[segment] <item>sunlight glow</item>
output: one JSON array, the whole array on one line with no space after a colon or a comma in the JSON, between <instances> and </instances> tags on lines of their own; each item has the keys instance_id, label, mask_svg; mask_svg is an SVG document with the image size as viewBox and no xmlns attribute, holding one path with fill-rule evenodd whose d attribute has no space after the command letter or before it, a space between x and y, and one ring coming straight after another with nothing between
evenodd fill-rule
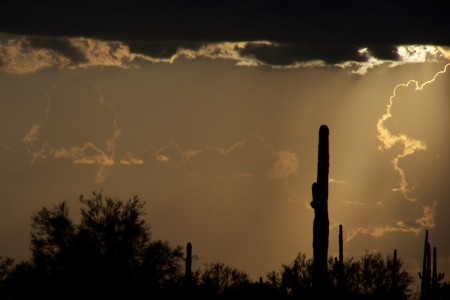
<instances>
[{"instance_id":1,"label":"sunlight glow","mask_svg":"<svg viewBox=\"0 0 450 300\"><path fill-rule=\"evenodd\" d=\"M395 87L392 95L389 99L389 102L386 108L386 112L378 119L377 126L377 136L381 143L378 149L382 151L389 149L398 144L403 146L403 152L395 156L391 161L394 166L394 170L397 171L400 176L400 180L399 187L392 190L401 192L404 197L410 201L416 201L416 198L410 197L408 194L411 190L404 171L399 165L399 161L407 156L411 155L418 150L426 150L426 142L411 138L405 134L394 134L385 126L385 122L392 117L391 108L394 103L398 88L414 87L414 91L419 91L435 81L438 76L446 72L450 64L446 64L444 69L436 73L432 79L420 84L415 80L411 80L404 84L399 84Z\"/></svg>"}]
</instances>

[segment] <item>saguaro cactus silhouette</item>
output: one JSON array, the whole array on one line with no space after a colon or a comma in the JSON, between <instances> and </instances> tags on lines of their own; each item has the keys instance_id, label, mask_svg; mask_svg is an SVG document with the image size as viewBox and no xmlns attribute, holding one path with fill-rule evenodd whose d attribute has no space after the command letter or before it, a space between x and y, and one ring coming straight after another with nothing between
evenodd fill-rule
<instances>
[{"instance_id":1,"label":"saguaro cactus silhouette","mask_svg":"<svg viewBox=\"0 0 450 300\"><path fill-rule=\"evenodd\" d=\"M419 276L421 279L421 290L420 299L423 300L428 299L430 292L431 287L430 282L431 277L430 260L430 244L428 241L428 230L426 230L425 235L424 249L423 264L422 272L419 272Z\"/></svg>"},{"instance_id":2,"label":"saguaro cactus silhouette","mask_svg":"<svg viewBox=\"0 0 450 300\"><path fill-rule=\"evenodd\" d=\"M186 250L185 269L185 279L184 284L185 282L186 287L190 288L192 283L192 245L189 241L187 244Z\"/></svg>"},{"instance_id":3,"label":"saguaro cactus silhouette","mask_svg":"<svg viewBox=\"0 0 450 300\"><path fill-rule=\"evenodd\" d=\"M346 283L345 282L344 268L343 247L343 237L342 226L340 223L339 228L339 234L338 238L339 244L339 256L335 258L335 270L337 278L337 289L338 295L336 295L340 298L344 295Z\"/></svg>"},{"instance_id":4,"label":"saguaro cactus silhouette","mask_svg":"<svg viewBox=\"0 0 450 300\"><path fill-rule=\"evenodd\" d=\"M398 274L399 264L397 258L397 249L394 249L393 260L392 264L391 281L392 286L395 287L398 283Z\"/></svg>"},{"instance_id":5,"label":"saguaro cactus silhouette","mask_svg":"<svg viewBox=\"0 0 450 300\"><path fill-rule=\"evenodd\" d=\"M431 248L430 244L428 240L428 230L426 230L425 240L424 247L423 268L422 272L419 272L419 276L421 279L421 291L420 298L421 300L436 299L438 298L439 288L439 282L444 278L444 273L437 273L437 264L436 247L433 248L433 265L431 269Z\"/></svg>"},{"instance_id":6,"label":"saguaro cactus silhouette","mask_svg":"<svg viewBox=\"0 0 450 300\"><path fill-rule=\"evenodd\" d=\"M438 273L437 270L437 253L436 255L437 250L436 247L433 247L433 267L431 281L431 294L433 298L434 299L438 299L439 289L439 281L443 280L444 274L445 273Z\"/></svg>"},{"instance_id":7,"label":"saguaro cactus silhouette","mask_svg":"<svg viewBox=\"0 0 450 300\"><path fill-rule=\"evenodd\" d=\"M319 294L324 294L328 289L328 262L329 227L328 208L328 186L329 164L329 128L325 125L321 125L319 132L317 175L317 182L313 183L312 188L312 200L311 205L314 210L315 214L313 226L313 259L312 282L314 291Z\"/></svg>"},{"instance_id":8,"label":"saguaro cactus silhouette","mask_svg":"<svg viewBox=\"0 0 450 300\"><path fill-rule=\"evenodd\" d=\"M399 268L400 266L399 261L397 258L397 249L394 249L392 264L391 275L391 295L393 299L400 299L399 282Z\"/></svg>"}]
</instances>

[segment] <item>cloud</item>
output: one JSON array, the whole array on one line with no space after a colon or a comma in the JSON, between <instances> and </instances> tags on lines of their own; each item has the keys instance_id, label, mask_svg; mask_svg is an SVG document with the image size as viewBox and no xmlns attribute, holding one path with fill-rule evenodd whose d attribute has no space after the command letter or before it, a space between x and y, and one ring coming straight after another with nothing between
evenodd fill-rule
<instances>
[{"instance_id":1,"label":"cloud","mask_svg":"<svg viewBox=\"0 0 450 300\"><path fill-rule=\"evenodd\" d=\"M47 93L47 106L44 118L39 122L31 125L29 130L21 140L31 158L32 163L45 159L66 159L75 164L98 165L99 169L96 175L96 182L101 183L105 180L112 166L116 165L116 148L121 134L121 130L118 125L118 114L113 105L107 101L99 87L89 79L79 76L75 76L63 80L53 85ZM109 126L109 133L105 130L95 131L92 127L86 130L82 129L95 121L77 114L78 110L73 113L70 107L80 107L86 105L80 111L88 112L92 110L97 113L91 117L96 119L103 115L108 116L110 122ZM78 84L78 91L82 94L76 94L56 96L62 91L58 91L59 86L65 84ZM81 140L88 138L99 140L101 135L106 133L110 135L102 138L106 146L102 147L92 140L84 140L82 144L77 144L76 139ZM139 161L129 154L121 160L127 164L139 164ZM66 131L78 130L78 134L67 136ZM55 100L68 101L62 105ZM78 101L73 103L69 101Z\"/></svg>"},{"instance_id":2,"label":"cloud","mask_svg":"<svg viewBox=\"0 0 450 300\"><path fill-rule=\"evenodd\" d=\"M397 45L433 45L448 47L450 43L447 30L450 26L450 3L437 0L411 2L406 0L392 1L385 0L373 1L360 1L356 0L323 2L308 0L303 1L275 0L245 1L236 0L218 1L196 1L188 3L181 0L164 1L160 0L146 1L131 0L125 5L118 2L97 1L93 3L83 0L69 0L70 10L59 2L17 0L0 2L0 32L13 35L30 36L29 45L14 45L26 48L30 46L40 49L54 49L40 51L40 65L34 63L29 67L21 66L23 72L32 72L31 66L38 69L55 65L76 66L106 65L127 66L138 56L143 59L168 61L181 54L180 49L186 49L191 53L197 52L203 45L245 42L250 42L238 50L240 56L239 63L245 65L256 61L271 66L286 67L312 65L322 61L327 67L350 62L359 66L354 73L359 74L374 64L373 59L366 60L358 51L367 47L378 61L398 61L399 55L396 50ZM30 52L26 60L35 59L36 52ZM7 64L19 71L19 65ZM106 41L103 45L91 41ZM266 40L270 43L256 43Z\"/></svg>"},{"instance_id":3,"label":"cloud","mask_svg":"<svg viewBox=\"0 0 450 300\"><path fill-rule=\"evenodd\" d=\"M420 84L415 80L411 80L406 83L396 85L390 98L386 108L386 112L379 118L376 126L377 130L377 136L381 144L379 150L384 151L392 148L396 145L400 145L402 148L401 152L395 155L391 162L394 166L394 170L399 174L400 178L399 187L392 190L401 192L405 198L411 201L416 201L416 198L409 195L413 188L407 180L404 169L399 164L401 160L408 156L412 155L419 150L426 150L427 148L425 141L413 138L405 133L393 133L386 124L387 121L393 117L392 112L392 107L395 103L398 90L405 88L411 88L415 92L420 91L425 88L430 84L431 84L441 75L447 72L447 70L450 64L446 64L444 69L436 73L433 78Z\"/></svg>"},{"instance_id":4,"label":"cloud","mask_svg":"<svg viewBox=\"0 0 450 300\"><path fill-rule=\"evenodd\" d=\"M202 43L152 42L132 42L128 44L122 41L111 41L77 37L73 38L2 35L0 39L0 70L7 73L23 74L34 73L47 68L66 69L97 67L110 67L127 69L140 67L144 63L172 63L181 59L193 60L198 59L218 59L234 61L236 65L251 67L266 66L274 68L306 68L329 67L345 69L354 74L364 75L370 69L384 64L393 67L408 63L420 63L428 61L441 61L446 58L445 48L435 46L417 45L396 46L388 45L383 47L379 46L361 48L351 44L347 45L283 43L263 41L212 42Z\"/></svg>"},{"instance_id":5,"label":"cloud","mask_svg":"<svg viewBox=\"0 0 450 300\"><path fill-rule=\"evenodd\" d=\"M406 222L402 220L395 221L395 225L384 224L386 225L379 224L377 225L360 226L348 227L346 235L346 241L350 241L360 234L369 235L375 238L379 238L387 234L397 232L418 234L422 232L424 228L427 229L435 227L435 220L437 203L436 201L431 204L422 206L422 215L412 222ZM363 203L351 203L356 204L364 205Z\"/></svg>"},{"instance_id":6,"label":"cloud","mask_svg":"<svg viewBox=\"0 0 450 300\"><path fill-rule=\"evenodd\" d=\"M120 164L128 166L131 165L140 165L144 164L144 161L141 159L137 158L130 152L129 152L120 160Z\"/></svg>"},{"instance_id":7,"label":"cloud","mask_svg":"<svg viewBox=\"0 0 450 300\"><path fill-rule=\"evenodd\" d=\"M187 3L181 0L164 1L160 0L148 1L129 0L125 6L120 2L102 1L70 0L65 4L53 1L37 1L17 0L15 1L2 1L0 5L0 31L21 34L48 36L59 36L99 38L104 40L157 41L214 42L245 40L268 40L282 42L320 43L324 41L335 43L366 45L370 43L382 45L391 44L444 44L449 42L446 28L450 27L448 17L450 6L446 1L435 0L412 2L406 0L392 1L385 0L373 1L357 1L359 0L320 2L309 0L299 1L277 0L243 1L238 0L216 1L196 1Z\"/></svg>"},{"instance_id":8,"label":"cloud","mask_svg":"<svg viewBox=\"0 0 450 300\"><path fill-rule=\"evenodd\" d=\"M23 137L22 142L28 146L30 148L37 139L38 137L39 128L40 129L42 125L38 124L33 124L30 129L28 133Z\"/></svg>"},{"instance_id":9,"label":"cloud","mask_svg":"<svg viewBox=\"0 0 450 300\"><path fill-rule=\"evenodd\" d=\"M63 147L56 149L49 149L50 156L56 159L63 158L71 159L74 164L94 164L104 166L110 166L114 165L114 158L107 154L92 143L89 142L80 147L76 146L68 148Z\"/></svg>"},{"instance_id":10,"label":"cloud","mask_svg":"<svg viewBox=\"0 0 450 300\"><path fill-rule=\"evenodd\" d=\"M275 178L285 178L291 175L296 173L298 169L299 163L297 156L292 152L288 150L278 151L272 154L277 158L273 165L272 170L269 174L270 177Z\"/></svg>"},{"instance_id":11,"label":"cloud","mask_svg":"<svg viewBox=\"0 0 450 300\"><path fill-rule=\"evenodd\" d=\"M222 148L214 146L208 146L201 149L187 151L182 155L185 159L184 168L190 173L198 175L206 175L210 176L219 175L237 175L241 174L262 175L270 172L273 159L270 152L261 137L256 135L248 137L242 141L237 142L227 148Z\"/></svg>"},{"instance_id":12,"label":"cloud","mask_svg":"<svg viewBox=\"0 0 450 300\"><path fill-rule=\"evenodd\" d=\"M61 55L53 50L47 48L35 49L31 44L28 39L24 37L10 39L5 42L0 42L0 69L4 72L8 73L23 74L33 73L43 69L52 67L65 68L70 65L70 60Z\"/></svg>"},{"instance_id":13,"label":"cloud","mask_svg":"<svg viewBox=\"0 0 450 300\"><path fill-rule=\"evenodd\" d=\"M437 203L438 202L432 202L434 203L430 206L423 206L423 215L414 222L421 226L427 228L433 228L435 225L435 214Z\"/></svg>"},{"instance_id":14,"label":"cloud","mask_svg":"<svg viewBox=\"0 0 450 300\"><path fill-rule=\"evenodd\" d=\"M280 179L282 180L296 173L298 169L299 162L296 154L289 150L273 150L264 140L262 136L256 135L251 135L240 141L236 142L228 147L207 146L196 149L189 149L183 150L177 143L173 142L153 150L151 155L156 162L163 163L168 163L175 164L182 170L193 176L258 176L265 177L272 180Z\"/></svg>"},{"instance_id":15,"label":"cloud","mask_svg":"<svg viewBox=\"0 0 450 300\"><path fill-rule=\"evenodd\" d=\"M448 60L450 60L450 47L443 47L439 46L438 49L444 57Z\"/></svg>"},{"instance_id":16,"label":"cloud","mask_svg":"<svg viewBox=\"0 0 450 300\"><path fill-rule=\"evenodd\" d=\"M82 38L64 38L42 37L35 37L2 35L0 38L0 70L6 73L21 74L25 74L34 73L48 68L65 69L70 69L96 67L112 67L125 69L138 68L138 61L147 61L155 63L162 62L172 62L163 58L155 58L137 53L131 53L128 45L118 41L106 41L94 39Z\"/></svg>"},{"instance_id":17,"label":"cloud","mask_svg":"<svg viewBox=\"0 0 450 300\"><path fill-rule=\"evenodd\" d=\"M385 234L398 232L407 233L413 233L417 234L421 232L423 228L415 227L410 227L404 226L403 222L399 222L395 225L373 225L365 227L353 227L348 229L346 233L346 241L348 242L355 238L358 235L362 234L371 236L375 238L379 238L385 235Z\"/></svg>"},{"instance_id":18,"label":"cloud","mask_svg":"<svg viewBox=\"0 0 450 300\"><path fill-rule=\"evenodd\" d=\"M345 180L340 180L332 178L329 178L329 183L343 184L347 184L349 182Z\"/></svg>"}]
</instances>

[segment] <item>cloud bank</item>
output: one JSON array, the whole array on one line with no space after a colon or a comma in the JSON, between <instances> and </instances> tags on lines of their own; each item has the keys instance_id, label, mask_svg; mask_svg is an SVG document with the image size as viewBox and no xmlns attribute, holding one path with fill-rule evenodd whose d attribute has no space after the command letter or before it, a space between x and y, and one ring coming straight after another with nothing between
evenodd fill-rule
<instances>
[{"instance_id":1,"label":"cloud bank","mask_svg":"<svg viewBox=\"0 0 450 300\"><path fill-rule=\"evenodd\" d=\"M348 46L312 45L263 41L224 42L218 43L200 43L192 44L188 47L179 46L162 42L157 43L131 44L121 41L106 41L97 39L81 38L37 37L2 35L0 39L0 70L7 73L18 74L25 74L34 73L48 68L61 69L70 69L96 67L136 68L145 63L173 63L178 60L211 59L220 59L232 61L239 66L254 67L263 66L275 68L307 68L328 67L344 69L353 74L365 74L368 70L381 65L387 65L393 67L409 63L438 62L446 61L448 54L448 48L440 46L414 45L390 46L370 48L357 48L352 45Z\"/></svg>"}]
</instances>

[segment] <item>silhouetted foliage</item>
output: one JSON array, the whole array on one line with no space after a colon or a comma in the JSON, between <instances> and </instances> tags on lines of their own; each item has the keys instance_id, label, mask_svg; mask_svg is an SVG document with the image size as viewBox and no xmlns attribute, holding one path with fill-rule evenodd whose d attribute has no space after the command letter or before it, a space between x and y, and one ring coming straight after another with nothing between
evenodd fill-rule
<instances>
[{"instance_id":1,"label":"silhouetted foliage","mask_svg":"<svg viewBox=\"0 0 450 300\"><path fill-rule=\"evenodd\" d=\"M139 278L140 283L145 289L146 294L168 297L174 296L178 290L182 285L184 278L184 255L181 246L173 248L165 241L155 241L148 246L144 252L141 271Z\"/></svg>"},{"instance_id":2,"label":"silhouetted foliage","mask_svg":"<svg viewBox=\"0 0 450 300\"><path fill-rule=\"evenodd\" d=\"M221 262L217 262L215 263L205 264L205 267L202 273L200 285L204 294L214 296L225 295L235 293L241 288L245 285L250 283L248 274L243 271L238 270L230 267Z\"/></svg>"},{"instance_id":3,"label":"silhouetted foliage","mask_svg":"<svg viewBox=\"0 0 450 300\"><path fill-rule=\"evenodd\" d=\"M82 205L80 223L76 225L70 218L67 202L62 202L49 208L45 207L31 215L31 259L15 264L13 258L0 259L0 299L91 299L139 299L143 298L164 299L194 298L221 299L259 298L272 299L316 299L313 287L313 259L300 252L292 262L281 265L280 271L268 272L265 281L252 282L246 272L228 266L221 262L205 264L202 269L196 268L191 264L199 259L192 251L186 257L182 246L172 247L167 241L151 240L150 227L143 218L145 214L144 203L135 197L126 201L107 197L94 192L92 198L79 198ZM367 253L357 261L352 258L345 260L341 276L337 271L336 262L331 256L327 262L327 278L334 299L362 300L367 299L406 299L410 293L411 275L401 270L402 264L401 260L376 253ZM448 285L443 284L441 295L448 295ZM186 270L190 271L189 279L190 285L186 289ZM339 276L344 277L338 290Z\"/></svg>"},{"instance_id":4,"label":"silhouetted foliage","mask_svg":"<svg viewBox=\"0 0 450 300\"><path fill-rule=\"evenodd\" d=\"M9 276L14 265L14 259L10 257L4 258L1 255L0 258L0 284L4 280Z\"/></svg>"},{"instance_id":5,"label":"silhouetted foliage","mask_svg":"<svg viewBox=\"0 0 450 300\"><path fill-rule=\"evenodd\" d=\"M367 253L359 259L361 260L356 262L350 259L345 262L344 271L344 275L346 279L346 294L359 299L405 299L409 296L411 291L408 288L414 279L405 271L400 271L402 264L401 260L397 260L395 267L398 271L397 278L393 287L392 276L392 269L394 266L393 259L390 255L386 255L386 259L379 253Z\"/></svg>"},{"instance_id":6,"label":"silhouetted foliage","mask_svg":"<svg viewBox=\"0 0 450 300\"><path fill-rule=\"evenodd\" d=\"M18 264L2 282L5 287L4 291L11 299L22 299L30 296L51 299L76 299L89 297L106 298L120 298L140 295L145 292L161 295L168 295L174 292L183 278L184 261L182 246L172 248L167 241L150 241L150 227L143 218L145 214L143 202L137 197L125 201L104 196L100 193L94 192L92 198L86 199L81 196L79 200L82 204L80 225L75 225L70 219L67 203L62 202L49 208L45 207L31 215L31 261Z\"/></svg>"},{"instance_id":7,"label":"silhouetted foliage","mask_svg":"<svg viewBox=\"0 0 450 300\"><path fill-rule=\"evenodd\" d=\"M328 270L329 282L333 283L331 290L332 298L337 299L406 299L410 294L409 286L412 282L412 277L405 271L400 271L402 264L401 260L397 260L396 267L398 271L395 288L393 287L391 274L393 265L393 260L388 254L385 258L379 253L367 253L356 262L352 257L344 263L344 294L338 293L337 276L334 259L329 256L328 263ZM285 297L307 299L314 299L312 283L312 274L313 264L312 259L308 259L305 254L299 253L291 264L283 264L279 272L273 271L267 274L267 279L271 286L276 287Z\"/></svg>"},{"instance_id":8,"label":"silhouetted foliage","mask_svg":"<svg viewBox=\"0 0 450 300\"><path fill-rule=\"evenodd\" d=\"M14 259L10 257L4 258L0 255L0 299L6 299L5 288L4 284L6 279L9 277L14 267Z\"/></svg>"},{"instance_id":9,"label":"silhouetted foliage","mask_svg":"<svg viewBox=\"0 0 450 300\"><path fill-rule=\"evenodd\" d=\"M267 274L267 278L271 285L277 287L281 292L285 296L299 297L303 298L312 296L312 276L313 260L306 257L306 254L299 253L292 263L284 264L281 265L281 271L277 272L273 271Z\"/></svg>"}]
</instances>

